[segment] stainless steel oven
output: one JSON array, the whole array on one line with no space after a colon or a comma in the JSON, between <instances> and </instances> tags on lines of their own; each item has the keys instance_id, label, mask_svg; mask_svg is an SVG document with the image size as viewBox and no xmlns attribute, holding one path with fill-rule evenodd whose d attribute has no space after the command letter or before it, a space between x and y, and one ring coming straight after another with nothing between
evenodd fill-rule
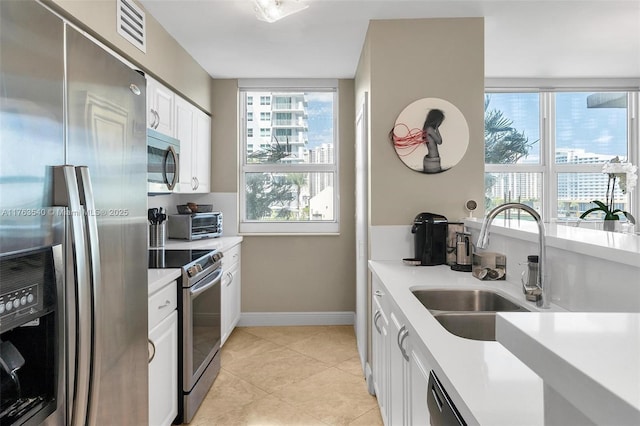
<instances>
[{"instance_id":1,"label":"stainless steel oven","mask_svg":"<svg viewBox=\"0 0 640 426\"><path fill-rule=\"evenodd\" d=\"M179 346L182 350L178 357L181 364L179 381L180 385L179 394L177 423L189 423L192 419L214 381L220 369L221 321L221 305L222 253L215 250L175 250L151 249L149 257L149 268L182 268L181 284L178 291L179 323Z\"/></svg>"}]
</instances>

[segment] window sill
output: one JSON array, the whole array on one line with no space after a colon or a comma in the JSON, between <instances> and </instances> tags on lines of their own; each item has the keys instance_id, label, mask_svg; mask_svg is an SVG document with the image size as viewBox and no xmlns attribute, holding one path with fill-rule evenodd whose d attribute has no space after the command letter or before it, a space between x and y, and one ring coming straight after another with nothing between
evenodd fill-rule
<instances>
[{"instance_id":1,"label":"window sill","mask_svg":"<svg viewBox=\"0 0 640 426\"><path fill-rule=\"evenodd\" d=\"M601 230L586 229L552 223L545 223L546 243L547 247L553 247L636 267L640 264L640 235L601 231ZM510 223L497 218L492 224L490 232L508 237L538 243L538 230L536 222L511 220ZM463 221L467 227L476 231L480 230L483 219L473 218Z\"/></svg>"}]
</instances>

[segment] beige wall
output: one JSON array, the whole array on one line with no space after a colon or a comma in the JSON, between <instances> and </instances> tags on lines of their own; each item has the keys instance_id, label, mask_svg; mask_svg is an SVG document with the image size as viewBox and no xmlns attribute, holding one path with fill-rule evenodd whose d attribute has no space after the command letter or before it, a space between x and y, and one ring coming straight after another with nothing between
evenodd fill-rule
<instances>
[{"instance_id":1,"label":"beige wall","mask_svg":"<svg viewBox=\"0 0 640 426\"><path fill-rule=\"evenodd\" d=\"M362 56L356 80L357 98L361 98L363 90L370 90L370 225L409 225L417 213L428 212L443 214L452 222L467 215L463 202L469 199L476 199L483 206L484 132L484 27L482 18L454 18L448 19L382 20L370 22L365 45L368 51ZM388 136L399 113L413 101L427 97L441 98L454 104L466 118L470 133L469 147L464 157L454 168L439 174L425 174L414 171L405 166L397 156Z\"/></svg>"},{"instance_id":2,"label":"beige wall","mask_svg":"<svg viewBox=\"0 0 640 426\"><path fill-rule=\"evenodd\" d=\"M245 236L242 245L242 312L308 312L355 311L355 260L354 199L353 194L355 178L354 169L354 80L340 80L339 85L338 125L339 129L340 202L340 236ZM237 80L213 80L214 111L221 111L213 118L213 137L212 180L214 192L236 192L238 172L237 132L238 90Z\"/></svg>"},{"instance_id":3,"label":"beige wall","mask_svg":"<svg viewBox=\"0 0 640 426\"><path fill-rule=\"evenodd\" d=\"M211 112L211 78L199 65L160 25L148 12L146 13L147 31L147 44L146 53L142 52L118 34L116 28L116 0L93 0L89 1L69 0L43 0L43 2L56 10L94 36L174 90L197 105L206 112ZM135 3L141 8L141 3Z\"/></svg>"},{"instance_id":4,"label":"beige wall","mask_svg":"<svg viewBox=\"0 0 640 426\"><path fill-rule=\"evenodd\" d=\"M238 79L212 79L212 88L214 95L212 101L212 108L214 112L212 119L212 138L213 144L211 165L212 192L237 192L238 188L238 115Z\"/></svg>"}]
</instances>

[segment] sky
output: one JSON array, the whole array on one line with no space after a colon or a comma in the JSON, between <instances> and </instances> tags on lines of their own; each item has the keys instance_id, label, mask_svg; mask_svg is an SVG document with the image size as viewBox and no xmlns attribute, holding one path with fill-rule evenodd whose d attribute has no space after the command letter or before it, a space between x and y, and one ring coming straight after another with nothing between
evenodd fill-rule
<instances>
[{"instance_id":1,"label":"sky","mask_svg":"<svg viewBox=\"0 0 640 426\"><path fill-rule=\"evenodd\" d=\"M575 92L567 93L557 92L556 97L556 149L565 148L582 149L588 152L599 154L616 155L627 157L627 115L626 108L587 108L586 97L594 92ZM494 93L490 95L489 109L500 109L508 119L513 120L513 127L524 132L530 141L540 140L539 119L539 93ZM528 159L523 162L537 161L539 154L539 146L534 146Z\"/></svg>"},{"instance_id":2,"label":"sky","mask_svg":"<svg viewBox=\"0 0 640 426\"><path fill-rule=\"evenodd\" d=\"M334 92L316 92L307 94L307 104L308 122L309 130L308 134L309 140L308 148L314 148L319 146L323 143L334 143L333 126L333 104Z\"/></svg>"}]
</instances>

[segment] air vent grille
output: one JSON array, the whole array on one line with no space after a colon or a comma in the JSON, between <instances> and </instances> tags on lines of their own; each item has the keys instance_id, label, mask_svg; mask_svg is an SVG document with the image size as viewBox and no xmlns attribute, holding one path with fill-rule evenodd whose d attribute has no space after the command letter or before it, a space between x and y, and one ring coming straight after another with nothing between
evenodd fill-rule
<instances>
[{"instance_id":1,"label":"air vent grille","mask_svg":"<svg viewBox=\"0 0 640 426\"><path fill-rule=\"evenodd\" d=\"M131 0L117 0L117 30L120 35L146 54L146 43L145 12L140 8Z\"/></svg>"}]
</instances>

